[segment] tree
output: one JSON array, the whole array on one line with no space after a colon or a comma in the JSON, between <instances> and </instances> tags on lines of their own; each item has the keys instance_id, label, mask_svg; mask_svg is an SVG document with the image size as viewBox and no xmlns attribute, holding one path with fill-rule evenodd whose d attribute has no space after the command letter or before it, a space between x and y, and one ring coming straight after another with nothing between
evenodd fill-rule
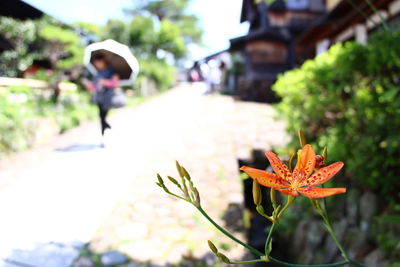
<instances>
[{"instance_id":1,"label":"tree","mask_svg":"<svg viewBox=\"0 0 400 267\"><path fill-rule=\"evenodd\" d=\"M102 32L99 37L104 40L105 39L112 39L121 43L125 43L126 44L128 43L127 28L127 24L124 22L119 20L111 19L112 20L108 20L107 24L105 26L102 30Z\"/></svg>"},{"instance_id":2,"label":"tree","mask_svg":"<svg viewBox=\"0 0 400 267\"><path fill-rule=\"evenodd\" d=\"M6 17L0 17L0 31L3 37L8 40L13 48L0 53L0 75L15 77L23 70L30 66L35 58L39 56L38 54L31 51L31 45L35 40L38 33L39 23L33 20L19 21L15 19Z\"/></svg>"},{"instance_id":3,"label":"tree","mask_svg":"<svg viewBox=\"0 0 400 267\"><path fill-rule=\"evenodd\" d=\"M179 28L181 36L184 38L186 44L191 42L200 43L202 35L202 30L199 26L199 21L198 17L193 14L188 14L187 9L190 3L190 0L145 0L141 1L137 1L138 3L134 5L133 9L127 10L126 11L134 16L141 15L150 16L154 18L159 22L165 20L169 20Z\"/></svg>"},{"instance_id":4,"label":"tree","mask_svg":"<svg viewBox=\"0 0 400 267\"><path fill-rule=\"evenodd\" d=\"M132 9L125 11L133 16L131 21L127 23L117 20L110 20L102 30L101 39L106 39L110 38L130 46L138 59L141 67L137 84L150 82L156 84L159 89L166 89L172 85L174 81L175 70L171 65L175 64L187 55L187 44L195 42L199 43L201 39L202 31L198 24L198 19L195 15L187 13L187 8L190 0L175 0L155 1L145 0L137 2Z\"/></svg>"},{"instance_id":5,"label":"tree","mask_svg":"<svg viewBox=\"0 0 400 267\"><path fill-rule=\"evenodd\" d=\"M0 31L3 35L11 44L13 48L0 53L0 74L12 77L18 76L21 72L27 68L36 60L50 60L53 66L60 70L67 69L82 65L83 47L79 34L71 27L61 23L49 17L45 16L44 18L36 20L31 20L21 21L16 19L4 17L0 17Z\"/></svg>"},{"instance_id":6,"label":"tree","mask_svg":"<svg viewBox=\"0 0 400 267\"><path fill-rule=\"evenodd\" d=\"M82 29L86 31L91 34L100 35L101 33L101 26L94 24L86 22L75 22L71 24Z\"/></svg>"},{"instance_id":7,"label":"tree","mask_svg":"<svg viewBox=\"0 0 400 267\"><path fill-rule=\"evenodd\" d=\"M140 15L133 18L129 24L127 25L128 29L127 31L128 35L128 41L131 47L133 47L136 52L141 54L141 57L148 57L148 55L156 53L156 43L158 38L154 23L152 18Z\"/></svg>"},{"instance_id":8,"label":"tree","mask_svg":"<svg viewBox=\"0 0 400 267\"><path fill-rule=\"evenodd\" d=\"M83 52L84 52L80 37L77 33L72 30L72 29L53 24L45 24L41 29L38 35L44 42L43 47L43 55L51 60L55 64L57 68L62 69L67 69L82 65Z\"/></svg>"}]
</instances>

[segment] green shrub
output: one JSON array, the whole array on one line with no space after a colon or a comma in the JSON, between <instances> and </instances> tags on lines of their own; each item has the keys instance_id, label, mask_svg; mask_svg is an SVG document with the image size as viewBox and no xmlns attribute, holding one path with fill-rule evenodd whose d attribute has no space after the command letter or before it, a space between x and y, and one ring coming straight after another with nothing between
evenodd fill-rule
<instances>
[{"instance_id":1,"label":"green shrub","mask_svg":"<svg viewBox=\"0 0 400 267\"><path fill-rule=\"evenodd\" d=\"M0 152L7 151L16 151L27 148L29 145L28 141L31 129L27 129L24 125L24 120L29 119L31 115L27 106L22 107L18 102L23 100L24 102L25 94L21 93L16 93L10 94L4 91L0 91L0 104L2 108L0 114Z\"/></svg>"},{"instance_id":2,"label":"green shrub","mask_svg":"<svg viewBox=\"0 0 400 267\"><path fill-rule=\"evenodd\" d=\"M84 121L97 117L97 108L89 103L89 97L88 93L78 91L62 92L58 103L55 105L51 99L51 95L40 89L34 90L32 88L21 86L17 86L0 90L0 104L2 108L0 112L0 155L11 152L21 151L32 146L35 141L35 123L31 123L43 118L47 118L51 119L55 122L59 132L63 132L78 125Z\"/></svg>"},{"instance_id":3,"label":"green shrub","mask_svg":"<svg viewBox=\"0 0 400 267\"><path fill-rule=\"evenodd\" d=\"M400 51L400 33L388 33L380 32L371 37L367 46L362 45L352 42L334 45L328 52L306 62L299 68L285 73L279 77L272 89L282 98L282 102L277 105L279 110L288 121L289 132L294 132L301 127L307 132L309 140L319 147L328 146L330 157L329 161L343 160L349 172L361 186L367 187L393 200L399 197L398 188L400 188Z\"/></svg>"},{"instance_id":4,"label":"green shrub","mask_svg":"<svg viewBox=\"0 0 400 267\"><path fill-rule=\"evenodd\" d=\"M149 58L151 59L140 60L140 71L138 76L137 85L142 87L142 83L148 79L155 82L156 85L159 90L163 90L170 89L173 85L175 81L175 67L169 65L163 60L153 58Z\"/></svg>"},{"instance_id":5,"label":"green shrub","mask_svg":"<svg viewBox=\"0 0 400 267\"><path fill-rule=\"evenodd\" d=\"M48 114L51 116L55 116L61 132L63 132L79 125L84 121L91 120L97 118L97 106L90 104L90 98L87 93L79 92L70 92L63 95L62 96L58 105L53 109L52 114Z\"/></svg>"}]
</instances>

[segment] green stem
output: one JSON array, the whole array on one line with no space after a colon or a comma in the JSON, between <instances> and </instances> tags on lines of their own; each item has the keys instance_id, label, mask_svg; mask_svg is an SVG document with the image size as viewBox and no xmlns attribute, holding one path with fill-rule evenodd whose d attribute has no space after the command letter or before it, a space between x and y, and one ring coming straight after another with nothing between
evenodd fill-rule
<instances>
[{"instance_id":1,"label":"green stem","mask_svg":"<svg viewBox=\"0 0 400 267\"><path fill-rule=\"evenodd\" d=\"M258 259L256 260L243 261L235 262L230 262L230 264L238 265L241 264L248 264L262 262L266 262L266 259Z\"/></svg>"},{"instance_id":2,"label":"green stem","mask_svg":"<svg viewBox=\"0 0 400 267\"><path fill-rule=\"evenodd\" d=\"M365 0L369 6L373 11L374 13L378 15L381 20L383 27L385 31L389 31L389 27L387 23L385 18L382 15L371 2L370 0Z\"/></svg>"},{"instance_id":3,"label":"green stem","mask_svg":"<svg viewBox=\"0 0 400 267\"><path fill-rule=\"evenodd\" d=\"M272 234L276 226L277 222L273 222L271 227L269 231L265 245L265 255L269 256L269 248L270 244L272 241Z\"/></svg>"},{"instance_id":4,"label":"green stem","mask_svg":"<svg viewBox=\"0 0 400 267\"><path fill-rule=\"evenodd\" d=\"M350 264L354 265L358 267L367 267L367 265L357 262L353 260L350 260Z\"/></svg>"},{"instance_id":5,"label":"green stem","mask_svg":"<svg viewBox=\"0 0 400 267\"><path fill-rule=\"evenodd\" d=\"M261 257L265 256L263 253L256 249L246 244L232 235L226 230L222 227L217 224L201 207L196 207L204 217L220 231L224 234L231 239L249 250L253 253Z\"/></svg>"},{"instance_id":6,"label":"green stem","mask_svg":"<svg viewBox=\"0 0 400 267\"><path fill-rule=\"evenodd\" d=\"M331 267L340 266L350 263L347 261L343 261L334 263L326 264L309 265L295 264L289 263L282 261L279 260L272 257L269 257L270 262L278 264L282 266L293 267Z\"/></svg>"},{"instance_id":7,"label":"green stem","mask_svg":"<svg viewBox=\"0 0 400 267\"><path fill-rule=\"evenodd\" d=\"M287 201L285 205L282 209L277 215L272 215L274 216L273 219L274 219L271 227L269 231L265 245L265 255L269 256L269 249L272 237L272 234L277 224L279 219L288 208L293 202L295 198L295 197L292 196L290 194L287 199Z\"/></svg>"},{"instance_id":8,"label":"green stem","mask_svg":"<svg viewBox=\"0 0 400 267\"><path fill-rule=\"evenodd\" d=\"M337 237L335 233L328 217L326 213L326 211L321 208L320 210L320 214L324 222L327 229L334 241L336 245L340 251L343 257L346 261L351 262L350 258L346 251L342 246Z\"/></svg>"},{"instance_id":9,"label":"green stem","mask_svg":"<svg viewBox=\"0 0 400 267\"><path fill-rule=\"evenodd\" d=\"M196 207L204 217L220 231L224 234L231 239L249 250L255 254L261 257L266 257L263 253L256 249L246 244L232 235L226 230L215 222L201 207ZM345 261L334 263L329 264L309 265L294 264L278 260L270 256L268 256L269 261L278 264L282 266L295 267L330 267L341 266L349 263L354 265L358 267L367 267L364 265L359 263L352 260ZM238 263L231 262L231 264L241 264L253 262L266 262L265 258L247 262L236 262ZM272 237L272 234L275 223L270 230L270 234ZM339 243L338 247L341 248L341 246ZM333 229L332 232L334 234Z\"/></svg>"},{"instance_id":10,"label":"green stem","mask_svg":"<svg viewBox=\"0 0 400 267\"><path fill-rule=\"evenodd\" d=\"M290 195L289 195L287 199L287 201L285 205L279 213L276 218L276 222L283 214L293 202L295 198L294 196Z\"/></svg>"},{"instance_id":11,"label":"green stem","mask_svg":"<svg viewBox=\"0 0 400 267\"><path fill-rule=\"evenodd\" d=\"M325 209L327 208L325 206L324 209L320 209L319 213L323 219L323 220L328 231L333 239L335 243L342 255L345 260L349 263L358 267L366 267L366 265L360 263L355 261L350 258L347 252L343 247L337 237L334 231L331 223L328 217Z\"/></svg>"},{"instance_id":12,"label":"green stem","mask_svg":"<svg viewBox=\"0 0 400 267\"><path fill-rule=\"evenodd\" d=\"M169 191L166 191L166 193L172 196L185 201L191 204L194 204L192 202L184 198Z\"/></svg>"}]
</instances>

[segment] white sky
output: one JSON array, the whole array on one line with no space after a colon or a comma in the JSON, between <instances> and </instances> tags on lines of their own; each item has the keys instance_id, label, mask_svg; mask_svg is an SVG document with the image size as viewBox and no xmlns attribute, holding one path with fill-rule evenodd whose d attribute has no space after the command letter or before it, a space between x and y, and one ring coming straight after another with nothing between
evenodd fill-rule
<instances>
[{"instance_id":1,"label":"white sky","mask_svg":"<svg viewBox=\"0 0 400 267\"><path fill-rule=\"evenodd\" d=\"M219 51L228 48L229 44L229 39L235 37L245 34L248 28L246 24L239 24L242 0L192 0L192 5L189 9L199 16L204 32L204 47L201 48L191 47L192 54L194 59L198 59ZM67 23L78 21L84 21L102 25L110 18L123 19L129 19L123 15L122 9L131 6L134 0L76 0L23 0L48 14Z\"/></svg>"}]
</instances>

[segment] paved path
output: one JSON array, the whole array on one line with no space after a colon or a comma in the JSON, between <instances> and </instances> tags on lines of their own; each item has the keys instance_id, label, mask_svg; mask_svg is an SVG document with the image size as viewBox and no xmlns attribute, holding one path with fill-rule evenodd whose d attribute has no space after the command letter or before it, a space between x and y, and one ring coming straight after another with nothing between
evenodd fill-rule
<instances>
[{"instance_id":1,"label":"paved path","mask_svg":"<svg viewBox=\"0 0 400 267\"><path fill-rule=\"evenodd\" d=\"M182 86L135 108L117 111L110 119L113 129L107 137L107 145L104 149L97 146L98 123L89 123L56 138L46 146L29 151L2 163L0 167L0 257L3 261L3 266L69 266L78 254L78 249L91 240L90 249L99 252L119 250L139 262L149 261L161 264L178 261L184 255L203 256L208 251L206 240L210 238L224 244L233 255L241 256L242 250L221 237L189 206L168 197L154 185L155 173L175 176L174 159L179 160L191 173L200 190L205 208L221 223L226 211L242 205L242 190L238 169L237 159L249 157L252 148L269 150L272 146L284 145L288 138L283 134L284 124L274 119L275 113L271 107L261 104L235 102L230 97L201 95L201 87Z\"/></svg>"}]
</instances>

